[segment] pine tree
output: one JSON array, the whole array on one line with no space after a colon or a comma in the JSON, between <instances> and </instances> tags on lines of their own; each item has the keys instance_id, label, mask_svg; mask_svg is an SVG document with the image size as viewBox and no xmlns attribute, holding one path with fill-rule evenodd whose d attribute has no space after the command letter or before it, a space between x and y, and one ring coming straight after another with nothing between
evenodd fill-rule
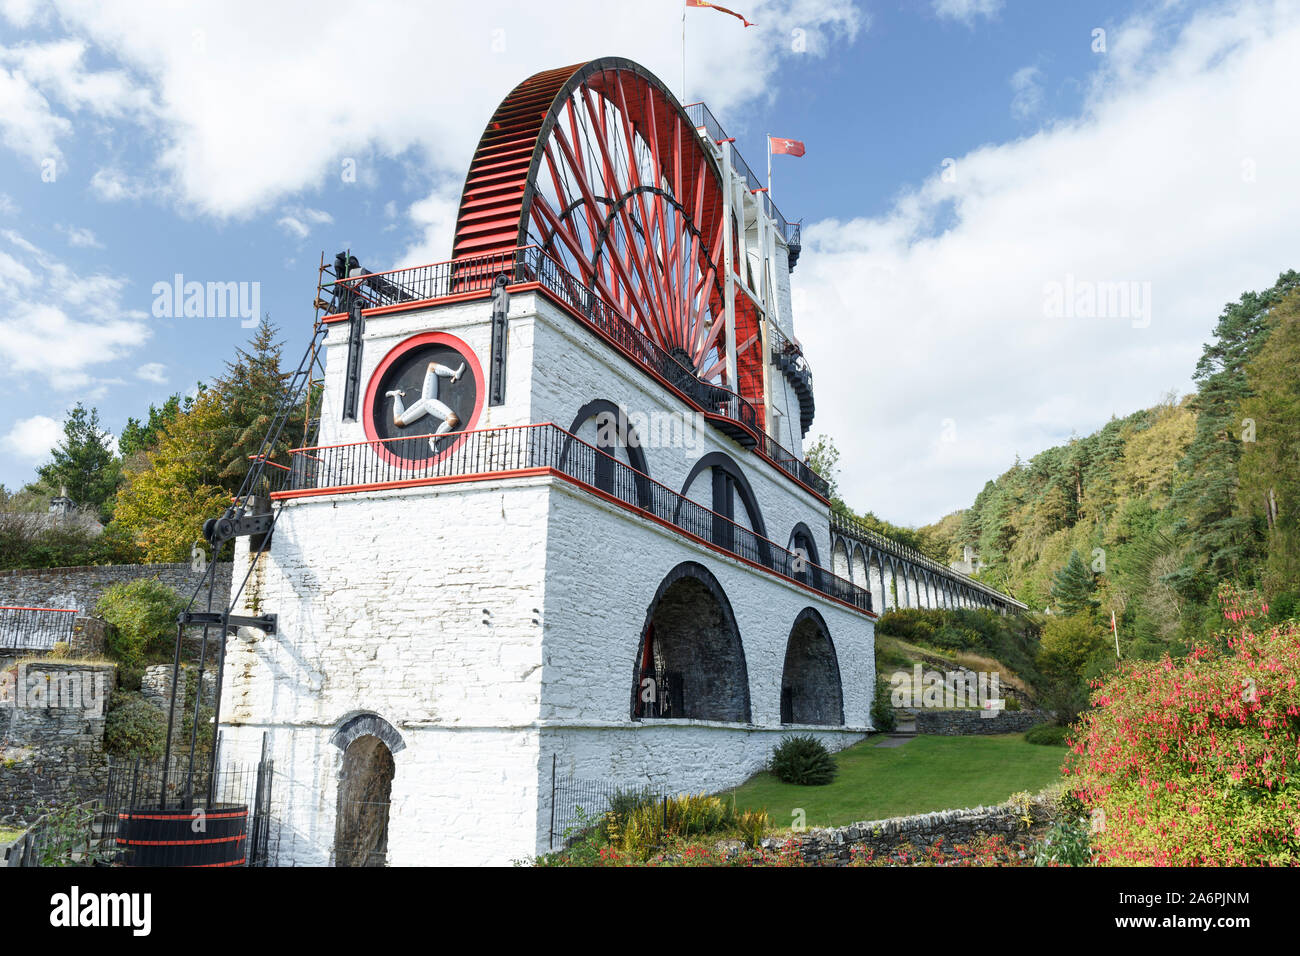
<instances>
[{"instance_id":1,"label":"pine tree","mask_svg":"<svg viewBox=\"0 0 1300 956\"><path fill-rule=\"evenodd\" d=\"M1241 405L1252 395L1245 368L1266 342L1273 323L1270 312L1288 294L1300 287L1300 273L1292 270L1281 275L1274 287L1262 293L1249 292L1225 308L1214 331L1214 340L1205 347L1194 376L1199 388L1192 405L1198 416L1195 436L1179 468L1183 481L1174 493L1174 505L1182 517L1182 526L1197 542L1198 548L1193 560L1170 578L1184 595L1206 601L1216 581L1240 578L1251 557L1263 548L1251 519L1236 508L1242 425Z\"/></svg>"},{"instance_id":2,"label":"pine tree","mask_svg":"<svg viewBox=\"0 0 1300 956\"><path fill-rule=\"evenodd\" d=\"M1100 603L1092 597L1096 584L1094 577L1077 550L1072 550L1067 564L1055 573L1051 591L1051 595L1061 609L1071 615L1094 611Z\"/></svg>"},{"instance_id":3,"label":"pine tree","mask_svg":"<svg viewBox=\"0 0 1300 956\"><path fill-rule=\"evenodd\" d=\"M247 349L238 349L236 360L226 364L226 373L215 383L226 417L219 436L219 443L223 448L223 458L219 474L222 484L236 493L250 467L250 457L258 454L270 425L285 398L285 388L292 373L281 371L281 344L276 340L277 328L264 316ZM271 459L287 465L288 450L301 444L304 436L303 408L299 408L292 415L271 455Z\"/></svg>"},{"instance_id":4,"label":"pine tree","mask_svg":"<svg viewBox=\"0 0 1300 956\"><path fill-rule=\"evenodd\" d=\"M106 518L111 512L110 501L121 481L120 463L111 447L112 435L101 427L97 409L87 409L79 402L69 413L63 428L64 436L59 445L52 450L50 462L38 469L38 475L48 488L63 490L79 506L91 508Z\"/></svg>"},{"instance_id":5,"label":"pine tree","mask_svg":"<svg viewBox=\"0 0 1300 956\"><path fill-rule=\"evenodd\" d=\"M167 399L160 408L150 404L148 416L143 422L130 416L119 438L119 453L124 461L150 449L157 441L166 425L175 419L183 410L188 411L194 400L175 394Z\"/></svg>"},{"instance_id":6,"label":"pine tree","mask_svg":"<svg viewBox=\"0 0 1300 956\"><path fill-rule=\"evenodd\" d=\"M1268 592L1300 591L1300 451L1300 327L1300 293L1294 293L1275 308L1276 323L1267 341L1247 369L1253 396L1242 404L1240 414L1254 426L1253 441L1244 442L1239 467L1237 512L1250 518L1256 531L1266 538L1267 558L1260 582Z\"/></svg>"}]
</instances>

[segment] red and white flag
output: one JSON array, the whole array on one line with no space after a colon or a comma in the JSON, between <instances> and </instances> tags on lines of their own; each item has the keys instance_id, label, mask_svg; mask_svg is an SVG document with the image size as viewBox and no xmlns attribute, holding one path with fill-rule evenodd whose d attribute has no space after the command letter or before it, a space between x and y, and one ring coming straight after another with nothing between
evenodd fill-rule
<instances>
[{"instance_id":1,"label":"red and white flag","mask_svg":"<svg viewBox=\"0 0 1300 956\"><path fill-rule=\"evenodd\" d=\"M770 137L770 150L773 155L782 154L792 155L798 157L802 157L805 153L805 144L801 141L790 139L775 137Z\"/></svg>"},{"instance_id":2,"label":"red and white flag","mask_svg":"<svg viewBox=\"0 0 1300 956\"><path fill-rule=\"evenodd\" d=\"M686 8L714 9L720 12L728 14L741 20L745 27L749 27L755 25L740 14L723 6L702 0L685 0Z\"/></svg>"}]
</instances>

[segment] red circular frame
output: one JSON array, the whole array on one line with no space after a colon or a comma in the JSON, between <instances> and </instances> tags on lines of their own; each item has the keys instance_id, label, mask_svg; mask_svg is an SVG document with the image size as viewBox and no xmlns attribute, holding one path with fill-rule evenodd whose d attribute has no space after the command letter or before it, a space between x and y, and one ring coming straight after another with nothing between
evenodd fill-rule
<instances>
[{"instance_id":1,"label":"red circular frame","mask_svg":"<svg viewBox=\"0 0 1300 956\"><path fill-rule=\"evenodd\" d=\"M485 392L482 370L475 351L464 341L448 333L435 331L416 334L400 342L388 352L372 374L367 387L364 406L363 426L368 439L376 445L376 450L380 457L390 464L411 471L431 466L459 447L464 441L467 433L475 429L481 414L485 399ZM425 459L406 459L388 452L386 439L381 438L375 429L373 412L379 386L386 373L396 361L412 349L433 344L441 344L452 348L464 356L475 382L476 392L474 408L466 424L444 450Z\"/></svg>"}]
</instances>

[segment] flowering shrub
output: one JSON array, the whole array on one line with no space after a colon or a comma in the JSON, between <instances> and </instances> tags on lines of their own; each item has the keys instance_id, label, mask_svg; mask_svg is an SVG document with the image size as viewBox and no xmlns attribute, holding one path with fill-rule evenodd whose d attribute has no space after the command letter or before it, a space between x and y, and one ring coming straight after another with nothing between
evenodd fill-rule
<instances>
[{"instance_id":1,"label":"flowering shrub","mask_svg":"<svg viewBox=\"0 0 1300 956\"><path fill-rule=\"evenodd\" d=\"M980 834L968 843L946 844L942 837L921 849L905 843L885 853L863 845L851 847L849 867L980 867L1025 866L1032 862L1032 853L1024 846L1000 834L988 835Z\"/></svg>"},{"instance_id":2,"label":"flowering shrub","mask_svg":"<svg viewBox=\"0 0 1300 956\"><path fill-rule=\"evenodd\" d=\"M1195 646L1185 660L1131 663L1094 687L1091 710L1080 721L1066 766L1079 797L1091 811L1092 848L1101 864L1174 865L1297 865L1300 858L1300 623L1288 622L1257 634L1251 627L1264 612L1251 595L1225 585L1218 594L1227 626L1210 645Z\"/></svg>"}]
</instances>

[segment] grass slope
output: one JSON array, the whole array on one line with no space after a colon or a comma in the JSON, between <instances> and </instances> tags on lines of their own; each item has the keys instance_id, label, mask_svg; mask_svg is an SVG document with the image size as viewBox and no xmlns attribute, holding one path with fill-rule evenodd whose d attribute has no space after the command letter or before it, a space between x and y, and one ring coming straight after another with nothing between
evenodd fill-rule
<instances>
[{"instance_id":1,"label":"grass slope","mask_svg":"<svg viewBox=\"0 0 1300 956\"><path fill-rule=\"evenodd\" d=\"M835 755L840 772L831 784L818 787L783 784L767 772L758 774L734 791L738 809L766 809L779 829L792 825L795 807L804 809L808 826L838 826L881 818L999 803L1017 791L1037 791L1059 778L1064 755L1060 748L1028 745L1021 734L982 737L920 736L896 748L877 748L880 737L873 737Z\"/></svg>"}]
</instances>

